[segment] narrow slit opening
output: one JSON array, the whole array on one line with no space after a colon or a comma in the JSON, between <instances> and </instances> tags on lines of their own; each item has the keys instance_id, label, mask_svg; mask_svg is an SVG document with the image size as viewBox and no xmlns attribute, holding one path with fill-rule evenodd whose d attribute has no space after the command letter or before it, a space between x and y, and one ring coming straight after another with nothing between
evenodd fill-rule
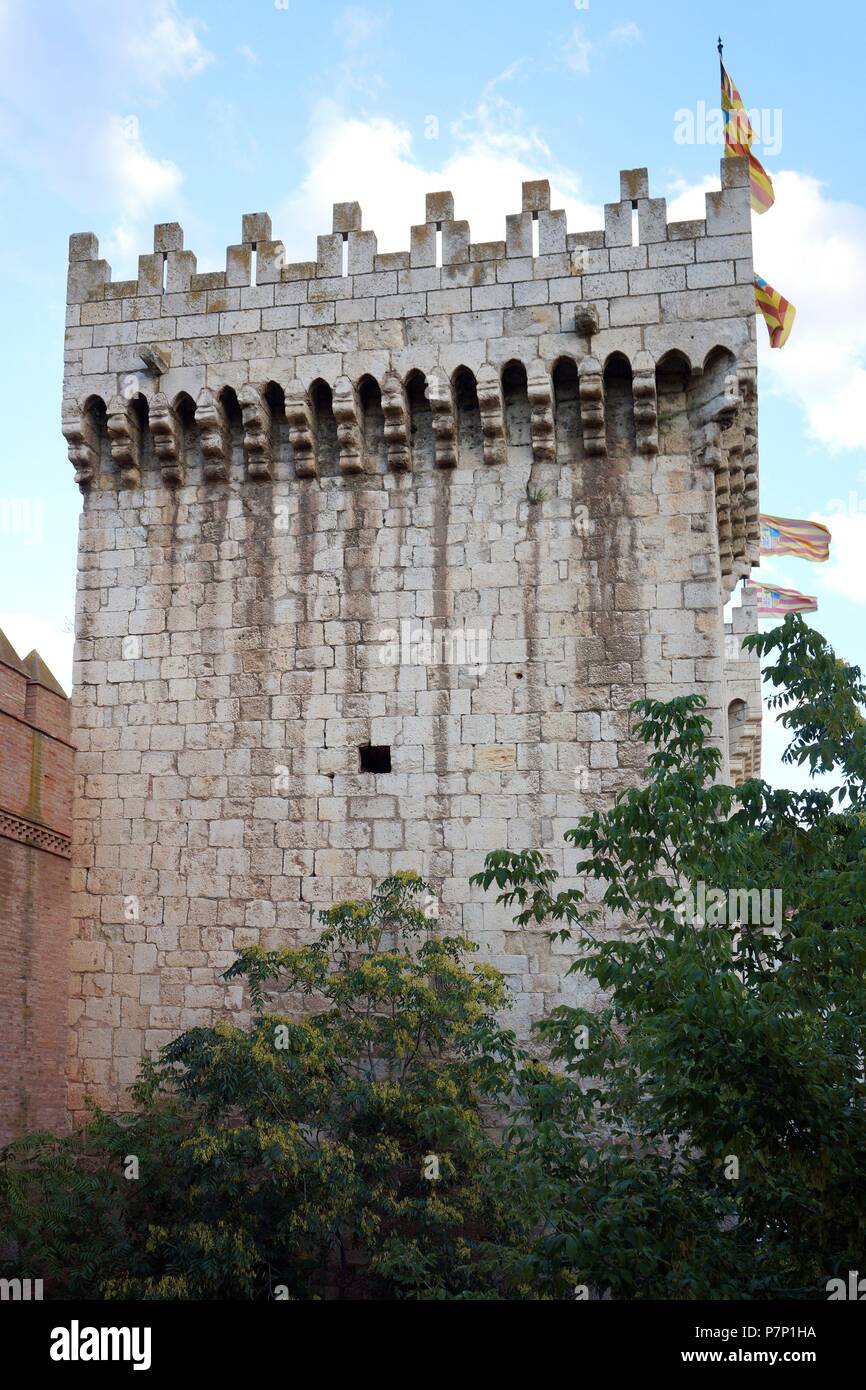
<instances>
[{"instance_id":1,"label":"narrow slit opening","mask_svg":"<svg viewBox=\"0 0 866 1390\"><path fill-rule=\"evenodd\" d=\"M342 277L348 276L349 245L348 238L348 234L344 232L342 247Z\"/></svg>"},{"instance_id":2,"label":"narrow slit opening","mask_svg":"<svg viewBox=\"0 0 866 1390\"><path fill-rule=\"evenodd\" d=\"M639 245L639 215L637 202L632 202L631 227L631 244L635 247Z\"/></svg>"},{"instance_id":3,"label":"narrow slit opening","mask_svg":"<svg viewBox=\"0 0 866 1390\"><path fill-rule=\"evenodd\" d=\"M540 251L540 226L537 212L534 212L532 223L532 254L533 258L538 258Z\"/></svg>"},{"instance_id":4,"label":"narrow slit opening","mask_svg":"<svg viewBox=\"0 0 866 1390\"><path fill-rule=\"evenodd\" d=\"M251 253L251 277L250 281L252 287L257 284L257 244L253 242Z\"/></svg>"},{"instance_id":5,"label":"narrow slit opening","mask_svg":"<svg viewBox=\"0 0 866 1390\"><path fill-rule=\"evenodd\" d=\"M443 240L442 223L436 223L436 267L441 269L443 262Z\"/></svg>"}]
</instances>

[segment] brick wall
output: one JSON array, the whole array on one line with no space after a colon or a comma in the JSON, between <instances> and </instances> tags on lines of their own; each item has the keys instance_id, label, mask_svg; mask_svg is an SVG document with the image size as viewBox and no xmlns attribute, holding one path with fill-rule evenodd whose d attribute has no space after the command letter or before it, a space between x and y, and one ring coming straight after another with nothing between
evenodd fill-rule
<instances>
[{"instance_id":1,"label":"brick wall","mask_svg":"<svg viewBox=\"0 0 866 1390\"><path fill-rule=\"evenodd\" d=\"M66 1119L65 1066L68 1039L70 846L73 768L68 699L35 652L22 662L0 632L0 1144L27 1130L62 1127Z\"/></svg>"}]
</instances>

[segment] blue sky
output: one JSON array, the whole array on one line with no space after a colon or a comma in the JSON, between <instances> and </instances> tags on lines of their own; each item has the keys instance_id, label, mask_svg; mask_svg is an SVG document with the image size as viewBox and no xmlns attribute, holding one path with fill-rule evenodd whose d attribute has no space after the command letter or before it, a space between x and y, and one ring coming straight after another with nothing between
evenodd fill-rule
<instances>
[{"instance_id":1,"label":"blue sky","mask_svg":"<svg viewBox=\"0 0 866 1390\"><path fill-rule=\"evenodd\" d=\"M819 596L817 624L844 657L866 667L866 220L862 100L866 6L832 0L817 7L797 0L696 5L693 0L535 0L437 0L436 5L287 0L0 0L0 268L3 314L0 355L5 431L0 477L0 625L23 653L35 644L63 682L69 681L78 497L59 427L67 234L94 230L117 279L135 275L137 255L150 250L153 222L180 220L200 270L223 268L225 246L238 240L242 212L268 210L291 258L312 259L316 233L330 231L330 203L358 199L383 251L406 248L409 224L423 219L423 192L450 186L476 240L503 236L505 213L519 209L521 178L548 177L575 230L601 226L601 204L618 196L618 169L647 165L654 196L667 195L675 216L703 215L703 190L718 186L719 145L706 142L698 103L718 107L717 30L721 22L728 66L749 109L763 111L764 161L776 181L777 205L755 223L756 269L799 307L789 346L771 355L761 339L761 492L764 511L825 519L834 534L833 559L822 567L791 559L764 563L760 576ZM799 786L799 777L778 763L783 740L769 722L765 732L765 774L775 782Z\"/></svg>"}]
</instances>

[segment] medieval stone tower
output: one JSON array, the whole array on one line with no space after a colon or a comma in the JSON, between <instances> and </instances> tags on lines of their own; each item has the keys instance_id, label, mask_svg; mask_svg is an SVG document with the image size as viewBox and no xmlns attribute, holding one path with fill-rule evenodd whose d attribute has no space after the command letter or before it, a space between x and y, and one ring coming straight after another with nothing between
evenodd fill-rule
<instances>
[{"instance_id":1,"label":"medieval stone tower","mask_svg":"<svg viewBox=\"0 0 866 1390\"><path fill-rule=\"evenodd\" d=\"M575 869L562 832L638 777L645 751L629 740L628 704L640 696L703 692L734 777L746 775L757 761L760 700L756 666L741 659L737 635L754 624L754 609L740 609L726 634L722 604L758 556L755 337L748 176L743 160L727 159L702 221L667 223L665 200L650 198L646 170L626 171L601 231L569 231L544 182L527 184L502 242L474 244L448 193L431 194L406 251L382 255L356 203L340 204L312 262L288 265L266 214L247 215L223 271L201 274L177 224L160 225L135 281L113 282L92 234L71 237L63 429L82 492L74 711L77 775L74 815L71 1108L79 1110L85 1091L113 1099L133 1080L140 1057L191 1025L245 1014L241 989L220 978L239 946L309 940L322 907L365 894L391 870L414 868L434 883L439 923L465 929L510 980L520 1032L562 995L568 950L514 929L510 916L467 882L491 848L540 847L566 876Z\"/></svg>"}]
</instances>

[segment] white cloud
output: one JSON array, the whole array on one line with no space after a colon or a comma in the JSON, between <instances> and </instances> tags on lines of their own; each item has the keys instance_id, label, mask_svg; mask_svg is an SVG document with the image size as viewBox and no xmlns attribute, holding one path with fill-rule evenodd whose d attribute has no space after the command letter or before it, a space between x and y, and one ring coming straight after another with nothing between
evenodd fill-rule
<instances>
[{"instance_id":1,"label":"white cloud","mask_svg":"<svg viewBox=\"0 0 866 1390\"><path fill-rule=\"evenodd\" d=\"M640 27L633 21L627 21L611 30L608 37L611 41L625 43L629 44L641 41L643 36Z\"/></svg>"},{"instance_id":2,"label":"white cloud","mask_svg":"<svg viewBox=\"0 0 866 1390\"><path fill-rule=\"evenodd\" d=\"M251 64L257 64L259 60L258 56L254 50L247 45L243 45L237 49L238 54Z\"/></svg>"},{"instance_id":3,"label":"white cloud","mask_svg":"<svg viewBox=\"0 0 866 1390\"><path fill-rule=\"evenodd\" d=\"M119 210L119 219L112 231L106 253L127 262L149 244L148 230L142 225L145 213L149 213L155 206L171 204L184 178L177 166L169 160L159 160L149 153L142 139L137 117L110 116L103 131L100 142L100 168L109 185L112 200Z\"/></svg>"},{"instance_id":4,"label":"white cloud","mask_svg":"<svg viewBox=\"0 0 866 1390\"><path fill-rule=\"evenodd\" d=\"M593 49L593 44L584 34L580 26L575 25L563 48L563 58L569 68L574 72L580 75L587 75L590 70L590 59Z\"/></svg>"},{"instance_id":5,"label":"white cloud","mask_svg":"<svg viewBox=\"0 0 866 1390\"><path fill-rule=\"evenodd\" d=\"M684 179L675 179L668 186L668 220L673 221L703 219L706 214L705 193L713 190L718 191L720 187L719 175L706 175L699 184L688 184Z\"/></svg>"},{"instance_id":6,"label":"white cloud","mask_svg":"<svg viewBox=\"0 0 866 1390\"><path fill-rule=\"evenodd\" d=\"M810 435L835 449L854 448L866 445L866 299L866 208L827 198L817 178L786 170L773 176L777 203L767 214L754 219L755 269L797 307L798 317L787 346L772 353L765 345L762 365L774 390L798 400L806 413Z\"/></svg>"},{"instance_id":7,"label":"white cloud","mask_svg":"<svg viewBox=\"0 0 866 1390\"><path fill-rule=\"evenodd\" d=\"M122 45L123 55L144 86L159 89L165 81L176 78L189 79L196 77L213 61L214 55L202 44L198 31L203 27L200 21L191 19L181 13L174 0L149 0L143 11L136 14L134 29L127 31Z\"/></svg>"},{"instance_id":8,"label":"white cloud","mask_svg":"<svg viewBox=\"0 0 866 1390\"><path fill-rule=\"evenodd\" d=\"M19 137L32 140L32 127L52 126L58 146L65 130L85 126L95 113L144 97L153 100L161 96L168 81L196 78L215 58L202 41L203 23L182 13L176 0L66 0L46 8L63 12L60 23L47 22L46 9L23 0L0 0L0 73L2 97L22 118ZM75 73L83 76L75 88L75 101L70 101L70 54ZM39 101L34 103L33 92L39 92Z\"/></svg>"},{"instance_id":9,"label":"white cloud","mask_svg":"<svg viewBox=\"0 0 866 1390\"><path fill-rule=\"evenodd\" d=\"M866 263L866 208L828 198L817 178L794 171L772 173L777 202L766 214L753 217L755 270L798 308L792 335L783 350L770 350L763 324L759 322L759 349L765 389L796 401L804 412L810 437L836 450L866 447ZM674 219L705 216L703 192L719 186L717 179L707 177L699 186L687 188L675 184L676 195L668 214Z\"/></svg>"},{"instance_id":10,"label":"white cloud","mask_svg":"<svg viewBox=\"0 0 866 1390\"><path fill-rule=\"evenodd\" d=\"M174 0L64 0L69 29L39 21L39 9L17 0L0 0L0 15L9 13L16 30L12 40L0 44L0 135L9 169L35 170L44 196L60 196L69 207L68 224L114 230L100 240L115 272L134 272L137 254L150 247L151 229L144 214L157 210L167 218L177 216L176 194L183 177L172 160L159 158L146 144L135 116L118 113L140 110L143 99L152 103L165 79L191 77L211 59L198 36L197 22L183 16ZM69 43L74 43L76 64L87 77L69 102Z\"/></svg>"},{"instance_id":11,"label":"white cloud","mask_svg":"<svg viewBox=\"0 0 866 1390\"><path fill-rule=\"evenodd\" d=\"M422 140L416 150L410 128L382 116L364 119L345 114L335 103L326 100L317 105L305 149L308 172L299 189L276 214L275 234L284 238L290 258L309 260L314 253L316 235L330 230L332 203L357 200L363 206L365 227L376 231L380 251L408 249L410 226L423 220L425 192L449 189L454 193L456 217L469 220L474 241L503 239L506 214L519 211L522 180L550 177L554 207L565 207L573 230L602 226L602 210L583 202L579 180L573 172L557 166L548 147L525 121L520 110L503 99L497 87L511 75L512 70L486 87L478 106L450 127L457 148L443 160L435 162L436 142Z\"/></svg>"},{"instance_id":12,"label":"white cloud","mask_svg":"<svg viewBox=\"0 0 866 1390\"><path fill-rule=\"evenodd\" d=\"M820 567L820 585L857 604L866 605L866 521L866 512L847 514L834 513L828 514L813 513L811 518L827 526L832 534L830 559Z\"/></svg>"},{"instance_id":13,"label":"white cloud","mask_svg":"<svg viewBox=\"0 0 866 1390\"><path fill-rule=\"evenodd\" d=\"M0 627L17 653L22 659L35 649L67 694L71 693L74 638L73 634L30 612L22 610L0 611Z\"/></svg>"},{"instance_id":14,"label":"white cloud","mask_svg":"<svg viewBox=\"0 0 866 1390\"><path fill-rule=\"evenodd\" d=\"M174 194L182 181L182 176L177 166L170 160L159 160L150 154L143 143L137 118L112 116L108 121L105 133L103 151L118 203L124 212L136 215L153 204Z\"/></svg>"}]
</instances>

